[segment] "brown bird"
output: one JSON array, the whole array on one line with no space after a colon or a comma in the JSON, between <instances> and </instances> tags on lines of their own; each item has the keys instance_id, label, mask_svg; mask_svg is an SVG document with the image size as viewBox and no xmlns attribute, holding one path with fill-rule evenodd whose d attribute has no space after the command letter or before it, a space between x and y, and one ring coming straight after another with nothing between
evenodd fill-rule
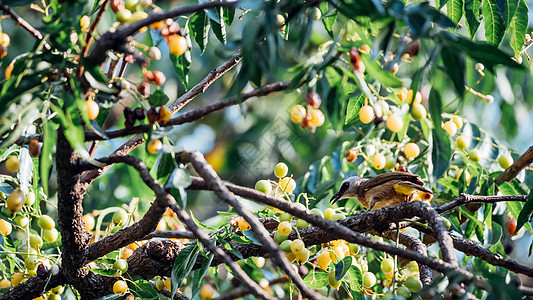
<instances>
[{"instance_id":1,"label":"brown bird","mask_svg":"<svg viewBox=\"0 0 533 300\"><path fill-rule=\"evenodd\" d=\"M381 174L370 179L367 179L356 176L350 177L343 181L337 193L332 197L331 202L333 204L340 199L347 198L355 198L366 208L371 210L417 200L423 200L427 201L431 200L433 196L433 192L429 189L423 186L424 183L420 180L419 176L406 172L395 171Z\"/></svg>"}]
</instances>

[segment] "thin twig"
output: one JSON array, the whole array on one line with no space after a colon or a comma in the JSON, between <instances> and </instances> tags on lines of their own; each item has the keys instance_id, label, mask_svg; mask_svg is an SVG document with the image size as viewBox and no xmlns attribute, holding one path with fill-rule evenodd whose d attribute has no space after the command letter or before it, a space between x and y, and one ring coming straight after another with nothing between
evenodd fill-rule
<instances>
[{"instance_id":1,"label":"thin twig","mask_svg":"<svg viewBox=\"0 0 533 300\"><path fill-rule=\"evenodd\" d=\"M460 206L472 203L493 203L511 201L524 202L528 199L526 195L509 195L487 196L471 195L465 194L461 194L460 196L454 199L454 200L443 205L435 208L438 213L442 213L453 209Z\"/></svg>"},{"instance_id":2,"label":"thin twig","mask_svg":"<svg viewBox=\"0 0 533 300\"><path fill-rule=\"evenodd\" d=\"M31 25L25 20L17 14L14 10L7 6L1 5L0 6L0 10L7 14L17 23L37 39L41 41L43 38L42 34ZM51 46L45 41L44 40L43 44L46 50L51 50Z\"/></svg>"},{"instance_id":3,"label":"thin twig","mask_svg":"<svg viewBox=\"0 0 533 300\"><path fill-rule=\"evenodd\" d=\"M153 238L166 238L185 239L195 239L196 237L193 232L187 231L162 231L156 230L142 238L143 240L147 240Z\"/></svg>"}]
</instances>

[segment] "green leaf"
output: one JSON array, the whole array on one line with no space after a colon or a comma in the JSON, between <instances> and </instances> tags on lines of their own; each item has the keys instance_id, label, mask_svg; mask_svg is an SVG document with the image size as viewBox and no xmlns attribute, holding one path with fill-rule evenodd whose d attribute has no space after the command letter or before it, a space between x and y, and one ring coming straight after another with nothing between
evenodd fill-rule
<instances>
[{"instance_id":1,"label":"green leaf","mask_svg":"<svg viewBox=\"0 0 533 300\"><path fill-rule=\"evenodd\" d=\"M505 26L508 27L510 24L516 11L519 4L520 0L496 0L496 4L505 22Z\"/></svg>"},{"instance_id":2,"label":"green leaf","mask_svg":"<svg viewBox=\"0 0 533 300\"><path fill-rule=\"evenodd\" d=\"M194 221L197 226L204 230L211 232L213 232L217 230L217 228L206 225L201 222L195 218L192 212L191 213L191 217L193 221Z\"/></svg>"},{"instance_id":3,"label":"green leaf","mask_svg":"<svg viewBox=\"0 0 533 300\"><path fill-rule=\"evenodd\" d=\"M521 51L525 41L525 34L527 33L528 21L528 9L527 4L525 0L520 0L518 7L514 16L512 19L510 27L511 33L511 37L510 44L514 51L516 57L518 57Z\"/></svg>"},{"instance_id":4,"label":"green leaf","mask_svg":"<svg viewBox=\"0 0 533 300\"><path fill-rule=\"evenodd\" d=\"M311 272L303 279L305 284L311 288L314 289L319 289L324 287L329 284L328 283L328 277L327 279L328 274L324 272Z\"/></svg>"},{"instance_id":5,"label":"green leaf","mask_svg":"<svg viewBox=\"0 0 533 300\"><path fill-rule=\"evenodd\" d=\"M202 285L201 284L205 275L207 275L210 266L214 256L211 252L207 257L204 257L201 268L197 270L194 272L192 282L193 282L191 299L194 299L196 295L200 289Z\"/></svg>"},{"instance_id":6,"label":"green leaf","mask_svg":"<svg viewBox=\"0 0 533 300\"><path fill-rule=\"evenodd\" d=\"M429 110L433 123L432 140L431 144L432 146L431 161L433 169L432 174L435 180L441 177L445 173L448 168L453 152L452 152L450 139L448 135L441 126L442 119L441 115L442 111L442 101L440 95L436 89L432 88L429 98Z\"/></svg>"},{"instance_id":7,"label":"green leaf","mask_svg":"<svg viewBox=\"0 0 533 300\"><path fill-rule=\"evenodd\" d=\"M520 214L521 210L523 210L523 208L522 203L518 202L511 201L507 201L506 204L506 206L508 210L512 214L513 218L517 220ZM531 225L529 223L525 222L524 225L524 227L530 231L532 231Z\"/></svg>"},{"instance_id":8,"label":"green leaf","mask_svg":"<svg viewBox=\"0 0 533 300\"><path fill-rule=\"evenodd\" d=\"M465 59L464 54L458 51L453 48L447 47L443 47L441 50L441 56L443 63L445 67L446 73L453 83L455 88L459 95L459 96L463 96L465 91Z\"/></svg>"},{"instance_id":9,"label":"green leaf","mask_svg":"<svg viewBox=\"0 0 533 300\"><path fill-rule=\"evenodd\" d=\"M533 191L531 192L530 192L525 203L520 212L517 219L517 227L515 231L516 232L525 224L530 221L531 217L533 213Z\"/></svg>"},{"instance_id":10,"label":"green leaf","mask_svg":"<svg viewBox=\"0 0 533 300\"><path fill-rule=\"evenodd\" d=\"M174 262L171 274L171 300L176 293L178 288L182 286L184 277L185 279L191 271L196 261L197 257L199 253L199 248L196 242L183 249L179 253Z\"/></svg>"},{"instance_id":11,"label":"green leaf","mask_svg":"<svg viewBox=\"0 0 533 300\"><path fill-rule=\"evenodd\" d=\"M185 188L189 187L192 182L192 180L189 172L184 168L180 167L176 167L165 185L165 188L177 188L181 187Z\"/></svg>"},{"instance_id":12,"label":"green leaf","mask_svg":"<svg viewBox=\"0 0 533 300\"><path fill-rule=\"evenodd\" d=\"M347 273L347 280L350 286L351 293L354 300L363 300L364 298L361 288L362 286L362 274L360 269L357 266L351 265Z\"/></svg>"},{"instance_id":13,"label":"green leaf","mask_svg":"<svg viewBox=\"0 0 533 300\"><path fill-rule=\"evenodd\" d=\"M481 13L481 0L464 0L464 11L466 23L470 38L473 39L475 34L480 26L479 16Z\"/></svg>"},{"instance_id":14,"label":"green leaf","mask_svg":"<svg viewBox=\"0 0 533 300\"><path fill-rule=\"evenodd\" d=\"M204 51L208 41L208 35L210 26L209 24L208 17L205 12L201 11L202 12L198 12L191 17L189 23L189 29L194 39L199 46L202 53Z\"/></svg>"},{"instance_id":15,"label":"green leaf","mask_svg":"<svg viewBox=\"0 0 533 300\"><path fill-rule=\"evenodd\" d=\"M234 18L235 10L234 8L224 7L223 10L223 17L224 23L228 26L230 26L232 23Z\"/></svg>"},{"instance_id":16,"label":"green leaf","mask_svg":"<svg viewBox=\"0 0 533 300\"><path fill-rule=\"evenodd\" d=\"M262 244L258 238L255 235L252 230L245 230L247 231L243 231L243 234L255 244L262 246Z\"/></svg>"},{"instance_id":17,"label":"green leaf","mask_svg":"<svg viewBox=\"0 0 533 300\"><path fill-rule=\"evenodd\" d=\"M157 107L158 106L163 106L169 101L169 97L158 87L152 94L149 99L150 104Z\"/></svg>"},{"instance_id":18,"label":"green leaf","mask_svg":"<svg viewBox=\"0 0 533 300\"><path fill-rule=\"evenodd\" d=\"M169 54L171 60L173 64L174 69L176 73L180 79L186 90L188 89L188 79L189 79L188 75L191 63L191 54L189 48L186 52L181 55L177 55ZM187 39L189 43L189 38L187 35Z\"/></svg>"},{"instance_id":19,"label":"green leaf","mask_svg":"<svg viewBox=\"0 0 533 300\"><path fill-rule=\"evenodd\" d=\"M219 12L220 17L217 16L218 20L209 19L212 27L213 32L217 38L222 44L226 44L227 43L226 34L226 29L224 21L222 16L224 11L220 7Z\"/></svg>"},{"instance_id":20,"label":"green leaf","mask_svg":"<svg viewBox=\"0 0 533 300\"><path fill-rule=\"evenodd\" d=\"M135 299L159 299L158 293L153 287L147 280L136 280L138 281L128 282L129 290L135 297Z\"/></svg>"},{"instance_id":21,"label":"green leaf","mask_svg":"<svg viewBox=\"0 0 533 300\"><path fill-rule=\"evenodd\" d=\"M335 269L335 279L336 281L340 281L348 271L352 264L352 258L351 256L347 256L344 258L336 264Z\"/></svg>"},{"instance_id":22,"label":"green leaf","mask_svg":"<svg viewBox=\"0 0 533 300\"><path fill-rule=\"evenodd\" d=\"M501 225L495 222L492 222L491 227L493 228L489 232L488 246L486 243L485 246L485 247L490 246L497 244L500 240L501 239L503 230Z\"/></svg>"},{"instance_id":23,"label":"green leaf","mask_svg":"<svg viewBox=\"0 0 533 300\"><path fill-rule=\"evenodd\" d=\"M91 268L90 270L95 273L103 276L110 277L115 277L119 271L115 270L115 269L97 268Z\"/></svg>"},{"instance_id":24,"label":"green leaf","mask_svg":"<svg viewBox=\"0 0 533 300\"><path fill-rule=\"evenodd\" d=\"M109 294L111 295L107 295L97 299L98 300L113 300L118 299L124 296L122 295L124 294Z\"/></svg>"},{"instance_id":25,"label":"green leaf","mask_svg":"<svg viewBox=\"0 0 533 300\"><path fill-rule=\"evenodd\" d=\"M323 16L322 21L324 25L324 27L330 36L330 37L334 37L333 28L337 18L337 13L336 11L332 11L332 12L328 14L328 2L326 1L322 1L319 7Z\"/></svg>"},{"instance_id":26,"label":"green leaf","mask_svg":"<svg viewBox=\"0 0 533 300\"><path fill-rule=\"evenodd\" d=\"M371 77L377 80L387 87L391 87L393 88L398 87L402 87L403 83L398 79L392 75L389 71L384 70L380 67L376 61L371 61L367 55L361 55L361 58L364 63L366 71Z\"/></svg>"},{"instance_id":27,"label":"green leaf","mask_svg":"<svg viewBox=\"0 0 533 300\"><path fill-rule=\"evenodd\" d=\"M485 22L485 36L489 44L495 45L499 45L503 37L505 30L505 26L503 18L496 4L496 0L484 0L482 8L482 12Z\"/></svg>"},{"instance_id":28,"label":"green leaf","mask_svg":"<svg viewBox=\"0 0 533 300\"><path fill-rule=\"evenodd\" d=\"M459 24L463 14L463 0L451 0L446 3L447 9L447 15L455 24Z\"/></svg>"},{"instance_id":29,"label":"green leaf","mask_svg":"<svg viewBox=\"0 0 533 300\"><path fill-rule=\"evenodd\" d=\"M401 142L402 142L404 137L405 137L406 133L409 128L409 125L411 121L411 118L410 113L406 113L403 117L403 126L401 130L397 133L398 140ZM413 101L412 103L414 103Z\"/></svg>"},{"instance_id":30,"label":"green leaf","mask_svg":"<svg viewBox=\"0 0 533 300\"><path fill-rule=\"evenodd\" d=\"M345 125L350 123L355 120L358 120L359 116L358 116L360 108L362 107L365 98L364 93L360 95L355 97L351 97L348 102L347 106L347 110L345 120Z\"/></svg>"}]
</instances>

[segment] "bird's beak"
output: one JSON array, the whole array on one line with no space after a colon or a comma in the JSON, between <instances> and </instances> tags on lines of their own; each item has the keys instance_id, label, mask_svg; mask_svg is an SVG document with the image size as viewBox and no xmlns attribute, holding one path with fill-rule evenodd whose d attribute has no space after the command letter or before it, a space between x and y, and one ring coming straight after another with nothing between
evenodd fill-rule
<instances>
[{"instance_id":1,"label":"bird's beak","mask_svg":"<svg viewBox=\"0 0 533 300\"><path fill-rule=\"evenodd\" d=\"M343 193L338 192L334 194L330 201L331 204L334 204L341 198L342 194Z\"/></svg>"}]
</instances>

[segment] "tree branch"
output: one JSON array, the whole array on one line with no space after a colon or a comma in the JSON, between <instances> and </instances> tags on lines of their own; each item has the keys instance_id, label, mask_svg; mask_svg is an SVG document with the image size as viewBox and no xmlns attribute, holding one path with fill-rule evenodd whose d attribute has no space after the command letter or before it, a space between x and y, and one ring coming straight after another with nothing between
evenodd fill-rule
<instances>
[{"instance_id":1,"label":"tree branch","mask_svg":"<svg viewBox=\"0 0 533 300\"><path fill-rule=\"evenodd\" d=\"M211 166L207 162L200 152L194 151L184 151L179 154L180 160L184 162L190 162L198 174L203 177L207 185L226 203L234 208L236 212L240 215L251 225L251 229L278 265L292 280L304 296L310 299L322 299L323 297L307 286L292 268L285 255L271 237L268 232L254 215L242 207L237 201L233 193L230 192Z\"/></svg>"},{"instance_id":2,"label":"tree branch","mask_svg":"<svg viewBox=\"0 0 533 300\"><path fill-rule=\"evenodd\" d=\"M515 201L524 202L528 199L526 195L508 195L490 196L486 196L470 195L462 193L459 197L455 198L454 200L443 205L435 208L438 213L442 213L463 205L473 203L494 203L508 201Z\"/></svg>"},{"instance_id":3,"label":"tree branch","mask_svg":"<svg viewBox=\"0 0 533 300\"><path fill-rule=\"evenodd\" d=\"M37 30L30 24L16 13L14 10L7 6L1 5L0 6L0 10L1 10L6 14L10 16L13 20L37 39L41 41L43 40L43 37L41 33ZM51 46L45 41L44 40L43 44L46 50L51 50Z\"/></svg>"}]
</instances>

